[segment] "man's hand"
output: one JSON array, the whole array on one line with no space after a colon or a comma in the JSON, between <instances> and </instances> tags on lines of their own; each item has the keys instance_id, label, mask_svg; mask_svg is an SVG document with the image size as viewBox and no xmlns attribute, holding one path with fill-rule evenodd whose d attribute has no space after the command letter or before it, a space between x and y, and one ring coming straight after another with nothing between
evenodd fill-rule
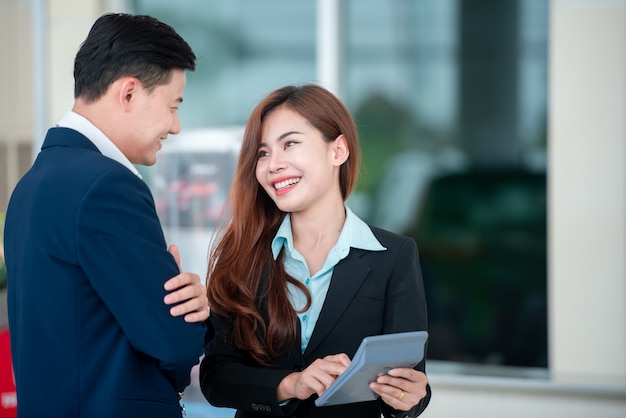
<instances>
[{"instance_id":1,"label":"man's hand","mask_svg":"<svg viewBox=\"0 0 626 418\"><path fill-rule=\"evenodd\" d=\"M208 300L206 293L206 289L198 275L193 273L184 273L181 268L179 251L177 245L172 245L167 249L173 256L179 268L180 274L169 279L164 286L169 292L164 299L165 304L170 305L175 305L170 310L170 314L174 317L184 315L185 322L202 322L209 317Z\"/></svg>"}]
</instances>

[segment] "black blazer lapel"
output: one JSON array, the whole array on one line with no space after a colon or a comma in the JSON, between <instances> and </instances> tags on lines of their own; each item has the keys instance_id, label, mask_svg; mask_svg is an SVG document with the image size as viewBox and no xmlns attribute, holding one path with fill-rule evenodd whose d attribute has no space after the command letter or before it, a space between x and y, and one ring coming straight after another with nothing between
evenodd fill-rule
<instances>
[{"instance_id":1,"label":"black blazer lapel","mask_svg":"<svg viewBox=\"0 0 626 418\"><path fill-rule=\"evenodd\" d=\"M335 266L326 298L313 332L304 354L305 357L320 345L336 323L338 318L342 315L350 303L365 279L371 268L359 258L365 252L362 250L351 248L350 252L346 258L342 260Z\"/></svg>"}]
</instances>

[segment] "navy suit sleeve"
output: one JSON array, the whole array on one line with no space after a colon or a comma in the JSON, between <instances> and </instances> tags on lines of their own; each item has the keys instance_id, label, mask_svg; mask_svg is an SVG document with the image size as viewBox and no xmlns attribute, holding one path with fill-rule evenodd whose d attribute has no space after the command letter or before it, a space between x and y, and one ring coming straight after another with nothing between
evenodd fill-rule
<instances>
[{"instance_id":1,"label":"navy suit sleeve","mask_svg":"<svg viewBox=\"0 0 626 418\"><path fill-rule=\"evenodd\" d=\"M145 183L124 168L109 170L91 185L81 204L76 225L77 258L93 286L119 324L130 343L135 349L157 360L159 365L171 378L175 387L181 389L189 384L189 374L191 367L198 362L205 336L205 325L187 323L180 317L172 317L169 312L170 307L162 301L166 293L163 286L166 281L179 273L174 259L168 252L151 194Z\"/></svg>"},{"instance_id":2,"label":"navy suit sleeve","mask_svg":"<svg viewBox=\"0 0 626 418\"><path fill-rule=\"evenodd\" d=\"M419 330L427 330L427 309L423 281L418 259L417 247L414 240L406 238L402 243L396 254L392 275L387 290L383 328L385 333L389 333Z\"/></svg>"}]
</instances>

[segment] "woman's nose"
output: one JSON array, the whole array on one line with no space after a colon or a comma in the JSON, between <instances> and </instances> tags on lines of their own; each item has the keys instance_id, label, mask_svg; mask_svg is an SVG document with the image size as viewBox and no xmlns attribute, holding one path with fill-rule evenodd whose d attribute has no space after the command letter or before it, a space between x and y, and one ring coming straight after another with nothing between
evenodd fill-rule
<instances>
[{"instance_id":1,"label":"woman's nose","mask_svg":"<svg viewBox=\"0 0 626 418\"><path fill-rule=\"evenodd\" d=\"M285 168L287 164L283 154L279 152L272 152L271 156L270 154L269 168L271 172L276 172L281 170Z\"/></svg>"}]
</instances>

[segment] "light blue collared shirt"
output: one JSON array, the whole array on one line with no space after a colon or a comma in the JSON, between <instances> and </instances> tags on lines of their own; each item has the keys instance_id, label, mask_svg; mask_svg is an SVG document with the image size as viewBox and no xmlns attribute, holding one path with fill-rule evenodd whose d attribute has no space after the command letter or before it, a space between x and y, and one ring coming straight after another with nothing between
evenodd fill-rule
<instances>
[{"instance_id":1,"label":"light blue collared shirt","mask_svg":"<svg viewBox=\"0 0 626 418\"><path fill-rule=\"evenodd\" d=\"M272 243L272 251L275 260L280 253L281 249L285 249L284 262L286 273L304 284L310 292L312 300L311 307L307 311L297 314L301 324L301 348L304 353L316 324L329 288L334 268L340 261L348 255L351 247L372 251L382 251L386 250L375 237L370 228L346 206L346 219L337 242L331 249L322 268L311 277L305 258L293 246L293 236L291 227L290 214L286 215ZM290 300L295 310L302 309L306 303L306 299L303 293L294 286L289 283L289 290Z\"/></svg>"},{"instance_id":2,"label":"light blue collared shirt","mask_svg":"<svg viewBox=\"0 0 626 418\"><path fill-rule=\"evenodd\" d=\"M133 165L116 145L98 128L86 118L81 115L70 110L63 117L57 124L57 126L73 129L88 138L98 149L102 154L118 162L123 165L140 178L142 177L137 168Z\"/></svg>"}]
</instances>

